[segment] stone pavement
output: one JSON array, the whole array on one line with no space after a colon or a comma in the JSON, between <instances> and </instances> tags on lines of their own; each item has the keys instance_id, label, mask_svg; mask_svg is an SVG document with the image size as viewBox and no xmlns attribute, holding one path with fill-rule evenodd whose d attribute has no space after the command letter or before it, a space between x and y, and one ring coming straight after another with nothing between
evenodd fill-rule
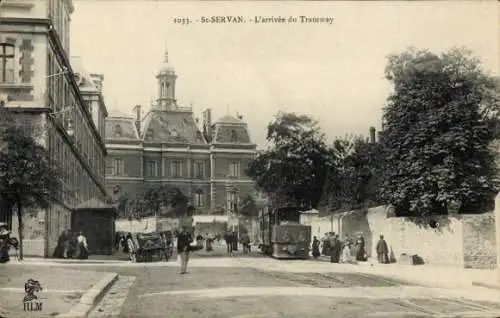
<instances>
[{"instance_id":1,"label":"stone pavement","mask_svg":"<svg viewBox=\"0 0 500 318\"><path fill-rule=\"evenodd\" d=\"M294 261L280 261L269 258L256 260L236 258L240 263L272 270L292 272L308 272L312 271L319 272L353 272L364 273L394 278L421 285L433 287L450 288L471 288L478 283L485 284L495 284L498 280L498 275L495 270L489 270L467 269L456 267L432 265L428 264L415 266L398 264L380 264L373 262L361 262L357 264L333 264L328 262L312 260ZM500 290L499 295L497 299L500 300Z\"/></svg>"},{"instance_id":2,"label":"stone pavement","mask_svg":"<svg viewBox=\"0 0 500 318\"><path fill-rule=\"evenodd\" d=\"M433 288L411 285L394 279L347 270L340 271L338 266L333 272L331 266L318 271L316 266L302 267L302 261L278 261L271 259L229 258L214 258L212 259L194 259L188 268L188 275L179 275L176 262L164 266L130 267L116 267L122 278L138 277L133 282L124 280L119 288L120 279L96 310L91 313L90 317L112 316L117 317L233 317L377 317L498 317L500 306L489 301L490 296L481 290L474 291L455 289ZM106 271L108 267L99 267Z\"/></svg>"},{"instance_id":3,"label":"stone pavement","mask_svg":"<svg viewBox=\"0 0 500 318\"><path fill-rule=\"evenodd\" d=\"M54 268L50 266L37 266L22 264L18 264L12 266L15 262L0 265L0 317L51 317L68 312L79 303L80 299L85 292L90 289L102 279L107 273L103 272L87 271L73 269L59 268ZM25 295L24 284L29 279L38 280L42 287L42 291L36 294L39 300L42 304L42 310L35 312L24 311L23 300Z\"/></svg>"}]
</instances>

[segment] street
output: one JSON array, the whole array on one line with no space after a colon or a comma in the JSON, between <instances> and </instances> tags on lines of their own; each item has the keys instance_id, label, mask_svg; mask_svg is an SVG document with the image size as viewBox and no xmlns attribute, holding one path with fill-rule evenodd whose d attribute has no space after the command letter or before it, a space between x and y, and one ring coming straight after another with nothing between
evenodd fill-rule
<instances>
[{"instance_id":1,"label":"street","mask_svg":"<svg viewBox=\"0 0 500 318\"><path fill-rule=\"evenodd\" d=\"M134 264L123 264L119 266L101 266L89 264L85 266L85 270L118 272L120 277L90 314L89 317L291 317L475 317L499 316L493 312L500 312L500 305L488 301L470 300L455 290L415 286L394 279L362 273L339 271L334 267L340 264L332 264L329 272L314 272L315 261L280 261L256 255L252 257L219 257L218 252L212 257L194 253L187 275L180 275L177 262L173 260L168 263ZM311 272L294 273L279 269L283 267L298 266L303 267L311 265Z\"/></svg>"}]
</instances>

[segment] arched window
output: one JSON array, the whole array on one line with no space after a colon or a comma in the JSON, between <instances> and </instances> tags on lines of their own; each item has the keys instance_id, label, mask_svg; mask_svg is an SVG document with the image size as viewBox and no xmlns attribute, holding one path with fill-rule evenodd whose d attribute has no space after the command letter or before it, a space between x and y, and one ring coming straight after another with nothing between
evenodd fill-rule
<instances>
[{"instance_id":1,"label":"arched window","mask_svg":"<svg viewBox=\"0 0 500 318\"><path fill-rule=\"evenodd\" d=\"M115 132L114 130L115 136L115 137L120 138L123 136L123 131L120 125L116 125L115 128Z\"/></svg>"},{"instance_id":2,"label":"arched window","mask_svg":"<svg viewBox=\"0 0 500 318\"><path fill-rule=\"evenodd\" d=\"M235 130L231 130L231 142L237 142L238 138L237 134Z\"/></svg>"},{"instance_id":3,"label":"arched window","mask_svg":"<svg viewBox=\"0 0 500 318\"><path fill-rule=\"evenodd\" d=\"M204 193L202 189L198 189L195 193L194 198L194 204L196 207L200 207L204 206Z\"/></svg>"}]
</instances>

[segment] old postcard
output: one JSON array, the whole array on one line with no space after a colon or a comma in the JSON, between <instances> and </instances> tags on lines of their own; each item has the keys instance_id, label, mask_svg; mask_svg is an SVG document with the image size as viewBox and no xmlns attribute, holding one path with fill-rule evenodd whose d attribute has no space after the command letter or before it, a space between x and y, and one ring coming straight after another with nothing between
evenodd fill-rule
<instances>
[{"instance_id":1,"label":"old postcard","mask_svg":"<svg viewBox=\"0 0 500 318\"><path fill-rule=\"evenodd\" d=\"M500 251L500 157L500 37L498 1L284 1L0 0L0 317L219 317L224 318L297 317L500 317Z\"/></svg>"}]
</instances>

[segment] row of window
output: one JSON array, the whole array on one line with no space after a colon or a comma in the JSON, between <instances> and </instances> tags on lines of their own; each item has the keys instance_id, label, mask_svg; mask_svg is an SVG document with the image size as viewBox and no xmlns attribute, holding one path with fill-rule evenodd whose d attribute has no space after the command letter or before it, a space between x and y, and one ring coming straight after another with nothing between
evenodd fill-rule
<instances>
[{"instance_id":1,"label":"row of window","mask_svg":"<svg viewBox=\"0 0 500 318\"><path fill-rule=\"evenodd\" d=\"M120 158L113 158L111 161L110 171L109 169L106 174L113 176L124 176L124 160ZM161 176L160 167L160 160L151 160L147 162L146 171L146 176L151 177L157 177ZM184 176L182 167L183 163L181 160L174 160L170 162L170 170L169 177L178 178ZM191 176L197 179L203 179L207 176L205 172L205 161L194 161L194 172ZM229 165L229 177L240 177L240 162L231 162Z\"/></svg>"},{"instance_id":2,"label":"row of window","mask_svg":"<svg viewBox=\"0 0 500 318\"><path fill-rule=\"evenodd\" d=\"M46 95L48 104L54 111L59 121L67 130L69 135L71 130L73 141L77 149L91 169L96 172L100 183L104 183L105 168L103 151L92 132L91 126L81 108L77 106L77 101L65 76L52 76L47 79L47 91ZM57 62L54 52L49 51L47 58L49 74L56 74L62 72Z\"/></svg>"},{"instance_id":3,"label":"row of window","mask_svg":"<svg viewBox=\"0 0 500 318\"><path fill-rule=\"evenodd\" d=\"M70 24L70 15L68 11L68 5L65 1L57 0L49 0L49 8L48 6L49 17L52 21L53 25L59 36L64 49L69 56L69 52L70 42L69 44L70 36L69 28Z\"/></svg>"},{"instance_id":4,"label":"row of window","mask_svg":"<svg viewBox=\"0 0 500 318\"><path fill-rule=\"evenodd\" d=\"M237 191L229 191L227 194L227 204L226 209L228 213L229 214L233 214L238 212L239 194ZM194 206L198 208L203 207L205 204L205 198L203 190L199 189L195 192L194 197Z\"/></svg>"},{"instance_id":5,"label":"row of window","mask_svg":"<svg viewBox=\"0 0 500 318\"><path fill-rule=\"evenodd\" d=\"M104 195L99 187L81 164L72 151L69 146L57 132L53 127L50 132L50 155L58 164L59 162L62 175L61 177L63 184L63 190L60 198L69 205L77 205L82 202L95 198L102 199Z\"/></svg>"}]
</instances>

